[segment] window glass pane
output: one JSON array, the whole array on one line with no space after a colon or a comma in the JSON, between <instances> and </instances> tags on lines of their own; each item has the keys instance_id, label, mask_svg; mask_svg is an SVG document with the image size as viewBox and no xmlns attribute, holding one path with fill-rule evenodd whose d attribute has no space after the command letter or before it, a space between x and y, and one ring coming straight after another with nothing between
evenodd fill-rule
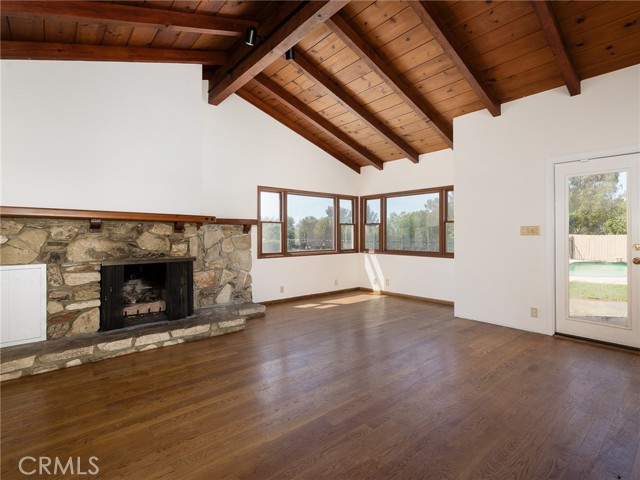
<instances>
[{"instance_id":1,"label":"window glass pane","mask_svg":"<svg viewBox=\"0 0 640 480\"><path fill-rule=\"evenodd\" d=\"M454 253L454 224L452 223L447 223L446 226L446 253Z\"/></svg>"},{"instance_id":2,"label":"window glass pane","mask_svg":"<svg viewBox=\"0 0 640 480\"><path fill-rule=\"evenodd\" d=\"M365 249L368 250L370 249L377 250L379 249L379 225L365 225Z\"/></svg>"},{"instance_id":3,"label":"window glass pane","mask_svg":"<svg viewBox=\"0 0 640 480\"><path fill-rule=\"evenodd\" d=\"M282 253L281 236L281 224L277 223L262 223L262 253Z\"/></svg>"},{"instance_id":4,"label":"window glass pane","mask_svg":"<svg viewBox=\"0 0 640 480\"><path fill-rule=\"evenodd\" d=\"M260 194L260 211L261 221L279 222L281 220L280 215L280 194L276 192L270 192L262 191Z\"/></svg>"},{"instance_id":5,"label":"window glass pane","mask_svg":"<svg viewBox=\"0 0 640 480\"><path fill-rule=\"evenodd\" d=\"M366 219L365 223L369 224L372 223L380 223L380 207L381 203L380 199L371 199L365 201L366 207Z\"/></svg>"},{"instance_id":6,"label":"window glass pane","mask_svg":"<svg viewBox=\"0 0 640 480\"><path fill-rule=\"evenodd\" d=\"M340 223L353 223L353 200L340 199L339 203L340 207Z\"/></svg>"},{"instance_id":7,"label":"window glass pane","mask_svg":"<svg viewBox=\"0 0 640 480\"><path fill-rule=\"evenodd\" d=\"M287 194L287 248L289 252L327 250L334 250L334 233L335 229L334 204L333 198L311 196L303 195Z\"/></svg>"},{"instance_id":8,"label":"window glass pane","mask_svg":"<svg viewBox=\"0 0 640 480\"><path fill-rule=\"evenodd\" d=\"M448 191L447 194L447 220L449 221L453 221L454 219L454 192L452 191Z\"/></svg>"},{"instance_id":9,"label":"window glass pane","mask_svg":"<svg viewBox=\"0 0 640 480\"><path fill-rule=\"evenodd\" d=\"M439 193L430 193L397 197L391 197L387 199L386 231L387 232L386 249L391 250L418 251L427 252L440 252L439 226L440 220Z\"/></svg>"},{"instance_id":10,"label":"window glass pane","mask_svg":"<svg viewBox=\"0 0 640 480\"><path fill-rule=\"evenodd\" d=\"M341 250L354 250L354 225L341 225Z\"/></svg>"}]
</instances>

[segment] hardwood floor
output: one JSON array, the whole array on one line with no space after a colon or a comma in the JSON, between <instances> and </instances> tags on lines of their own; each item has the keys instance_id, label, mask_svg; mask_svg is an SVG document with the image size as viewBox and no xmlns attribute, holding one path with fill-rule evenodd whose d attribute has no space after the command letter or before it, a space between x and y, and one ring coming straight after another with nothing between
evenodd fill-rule
<instances>
[{"instance_id":1,"label":"hardwood floor","mask_svg":"<svg viewBox=\"0 0 640 480\"><path fill-rule=\"evenodd\" d=\"M70 459L91 479L89 457L97 457L98 478L112 479L362 479L640 479L640 354L454 318L451 307L412 300L354 292L270 306L264 319L251 320L246 331L7 382L2 385L2 478L50 478L46 475L23 476L18 469L20 458L32 456L22 464L24 470L35 471L40 457L47 457L65 463Z\"/></svg>"}]
</instances>

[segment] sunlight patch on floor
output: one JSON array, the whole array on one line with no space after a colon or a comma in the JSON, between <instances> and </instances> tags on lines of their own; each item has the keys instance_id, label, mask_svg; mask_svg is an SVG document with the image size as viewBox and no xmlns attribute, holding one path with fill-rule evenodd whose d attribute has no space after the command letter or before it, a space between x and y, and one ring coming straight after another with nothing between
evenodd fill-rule
<instances>
[{"instance_id":1,"label":"sunlight patch on floor","mask_svg":"<svg viewBox=\"0 0 640 480\"><path fill-rule=\"evenodd\" d=\"M327 303L343 305L358 303L371 300L377 300L383 297L378 294L359 294L343 298L326 301L322 303Z\"/></svg>"},{"instance_id":2,"label":"sunlight patch on floor","mask_svg":"<svg viewBox=\"0 0 640 480\"><path fill-rule=\"evenodd\" d=\"M375 293L368 293L364 294L359 294L341 298L323 301L320 303L309 303L295 306L294 308L301 309L315 308L316 309L324 309L336 307L342 305L349 305L382 298L382 295Z\"/></svg>"}]
</instances>

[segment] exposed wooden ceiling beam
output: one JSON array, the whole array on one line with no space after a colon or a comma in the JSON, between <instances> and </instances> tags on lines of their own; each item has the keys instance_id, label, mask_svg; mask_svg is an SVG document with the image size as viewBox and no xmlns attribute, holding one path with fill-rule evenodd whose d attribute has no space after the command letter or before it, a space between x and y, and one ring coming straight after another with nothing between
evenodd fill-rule
<instances>
[{"instance_id":1,"label":"exposed wooden ceiling beam","mask_svg":"<svg viewBox=\"0 0 640 480\"><path fill-rule=\"evenodd\" d=\"M239 89L272 63L316 27L325 21L347 4L347 0L330 0L328 1L315 1L303 2L291 13L256 46L236 63L230 62L213 75L210 81L209 104L218 105L230 95Z\"/></svg>"},{"instance_id":2,"label":"exposed wooden ceiling beam","mask_svg":"<svg viewBox=\"0 0 640 480\"><path fill-rule=\"evenodd\" d=\"M546 1L532 1L531 3L535 12L538 17L547 41L563 77L566 85L571 96L577 95L581 93L581 86L580 81L565 41L556 18L551 7L550 2Z\"/></svg>"},{"instance_id":3,"label":"exposed wooden ceiling beam","mask_svg":"<svg viewBox=\"0 0 640 480\"><path fill-rule=\"evenodd\" d=\"M296 53L295 59L289 61L294 64L310 78L325 88L333 98L346 108L356 115L371 128L387 139L403 152L409 159L415 163L419 162L419 153L406 141L399 135L394 132L386 125L360 104L346 91L301 54Z\"/></svg>"},{"instance_id":4,"label":"exposed wooden ceiling beam","mask_svg":"<svg viewBox=\"0 0 640 480\"><path fill-rule=\"evenodd\" d=\"M461 45L445 24L439 17L433 3L436 2L420 1L412 1L408 3L444 51L452 60L456 67L460 72L471 87L474 92L493 116L499 116L501 112L501 106L499 101L488 87L481 79L479 75L472 69L471 64L468 60Z\"/></svg>"},{"instance_id":5,"label":"exposed wooden ceiling beam","mask_svg":"<svg viewBox=\"0 0 640 480\"><path fill-rule=\"evenodd\" d=\"M337 15L325 23L349 48L358 54L371 70L377 74L382 80L390 86L401 99L415 111L424 122L429 123L431 127L449 147L453 147L453 135L452 128L430 104L420 95L397 73L381 58L373 47L369 44L343 19Z\"/></svg>"},{"instance_id":6,"label":"exposed wooden ceiling beam","mask_svg":"<svg viewBox=\"0 0 640 480\"><path fill-rule=\"evenodd\" d=\"M321 115L313 110L306 104L267 77L263 74L259 74L254 79L262 88L275 97L298 115L318 128L354 153L358 158L379 170L383 170L383 161L370 152L343 131Z\"/></svg>"},{"instance_id":7,"label":"exposed wooden ceiling beam","mask_svg":"<svg viewBox=\"0 0 640 480\"><path fill-rule=\"evenodd\" d=\"M252 95L244 89L236 91L236 94L257 108L300 135L307 140L354 171L360 173L361 166L339 155L328 148L312 134L306 130L300 125L290 121L287 117L263 101Z\"/></svg>"},{"instance_id":8,"label":"exposed wooden ceiling beam","mask_svg":"<svg viewBox=\"0 0 640 480\"><path fill-rule=\"evenodd\" d=\"M60 1L2 1L1 9L2 15L15 16L43 16L65 20L80 21L91 21L98 23L125 25L137 27L148 27L162 30L166 29L205 34L231 36L242 36L249 26L257 27L257 22L245 19L238 19L141 7L108 3L100 1L96 2Z\"/></svg>"},{"instance_id":9,"label":"exposed wooden ceiling beam","mask_svg":"<svg viewBox=\"0 0 640 480\"><path fill-rule=\"evenodd\" d=\"M212 65L222 65L227 59L227 53L219 51L193 50L164 49L140 47L121 47L113 46L31 42L11 41L1 41L0 46L0 59L57 60L100 61L146 62L165 63L178 63Z\"/></svg>"}]
</instances>

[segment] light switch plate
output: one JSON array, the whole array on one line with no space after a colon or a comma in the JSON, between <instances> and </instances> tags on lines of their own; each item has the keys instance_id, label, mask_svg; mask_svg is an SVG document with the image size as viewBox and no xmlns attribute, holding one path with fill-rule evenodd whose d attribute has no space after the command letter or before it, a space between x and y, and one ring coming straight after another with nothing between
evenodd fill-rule
<instances>
[{"instance_id":1,"label":"light switch plate","mask_svg":"<svg viewBox=\"0 0 640 480\"><path fill-rule=\"evenodd\" d=\"M537 226L521 226L520 229L520 235L523 236L536 236L540 235L540 226L535 225Z\"/></svg>"}]
</instances>

